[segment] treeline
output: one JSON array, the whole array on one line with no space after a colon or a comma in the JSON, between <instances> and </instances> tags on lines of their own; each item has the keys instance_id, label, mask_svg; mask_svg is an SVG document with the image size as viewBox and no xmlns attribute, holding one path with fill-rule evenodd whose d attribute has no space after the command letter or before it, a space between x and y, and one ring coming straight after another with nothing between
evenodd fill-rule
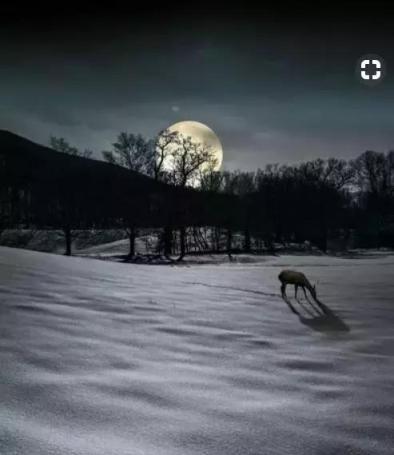
<instances>
[{"instance_id":1,"label":"treeline","mask_svg":"<svg viewBox=\"0 0 394 455\"><path fill-rule=\"evenodd\" d=\"M267 165L265 169L254 172L227 172L212 176L208 175L202 182L202 188L236 195L240 198L243 209L244 237L244 250L251 249L250 234L257 238L263 239L266 246L270 247L275 243L281 244L311 242L323 251L328 251L328 239L339 239L345 240L352 238L354 246L365 248L394 247L394 152L382 153L367 150L355 159L348 161L336 158L312 160L295 165Z\"/></svg>"},{"instance_id":2,"label":"treeline","mask_svg":"<svg viewBox=\"0 0 394 455\"><path fill-rule=\"evenodd\" d=\"M355 246L367 248L394 247L394 150L386 153L367 151L352 160L332 158L326 160L317 159L294 165L269 165L254 172L215 172L215 155L210 155L211 151L192 144L190 139L166 131L155 141L147 140L140 135L121 133L110 151L103 152L103 159L142 172L155 178L180 186L185 186L196 180L200 191L237 197L240 208L232 207L223 217L226 221L226 250L233 249L233 236L243 234L242 250L249 251L262 247L273 249L275 243L295 243L310 242L322 250L327 252L329 238L342 238L344 245L351 236ZM221 237L220 232L211 236L211 240L205 236L204 245L210 245L211 250L217 250L221 243L216 240ZM166 172L163 163L171 157L172 172ZM216 233L219 228L212 228Z\"/></svg>"},{"instance_id":3,"label":"treeline","mask_svg":"<svg viewBox=\"0 0 394 455\"><path fill-rule=\"evenodd\" d=\"M189 252L216 252L225 251L229 254L242 251L274 250L276 244L309 243L327 252L330 238L354 236L358 248L394 247L394 152L383 153L368 151L353 160L330 159L326 160L318 159L294 165L270 165L254 172L215 172L216 163L213 151L177 134L166 131L155 141L149 141L139 135L121 133L111 149L103 152L105 162L89 159L90 151L80 152L61 138L51 138L51 150L9 133L0 132L0 229L13 228L62 229L65 235L67 255L71 253L72 232L76 229L96 229L121 228L126 231L130 241L130 256L135 255L135 240L142 228L153 228L158 234L152 249L155 254L178 255L179 259Z\"/></svg>"}]
</instances>

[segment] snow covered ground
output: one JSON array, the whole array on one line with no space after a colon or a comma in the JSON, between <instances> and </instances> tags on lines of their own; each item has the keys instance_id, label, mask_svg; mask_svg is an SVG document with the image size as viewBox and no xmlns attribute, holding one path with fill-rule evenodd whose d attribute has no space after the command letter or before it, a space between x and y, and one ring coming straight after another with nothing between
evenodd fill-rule
<instances>
[{"instance_id":1,"label":"snow covered ground","mask_svg":"<svg viewBox=\"0 0 394 455\"><path fill-rule=\"evenodd\" d=\"M6 455L231 455L366 454L393 455L394 445L394 256L382 255L366 259L285 256L267 259L263 263L210 265L185 267L123 264L80 258L72 258L2 247L0 253L0 453ZM332 312L328 317L313 317L298 305L304 316L298 319L279 296L278 274L282 267L298 268L317 283L319 297ZM288 289L294 305L293 290Z\"/></svg>"}]
</instances>

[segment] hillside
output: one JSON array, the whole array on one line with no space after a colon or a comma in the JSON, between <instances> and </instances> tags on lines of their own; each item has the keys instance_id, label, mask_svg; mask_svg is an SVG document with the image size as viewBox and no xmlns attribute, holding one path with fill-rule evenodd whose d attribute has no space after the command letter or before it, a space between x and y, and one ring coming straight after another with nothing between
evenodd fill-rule
<instances>
[{"instance_id":1,"label":"hillside","mask_svg":"<svg viewBox=\"0 0 394 455\"><path fill-rule=\"evenodd\" d=\"M159 186L162 190L163 185L139 173L101 161L77 156L70 155L56 151L50 148L33 142L27 139L8 131L0 130L0 155L16 160L24 177L41 178L51 180L55 177L65 173L72 173L76 179L82 172L85 178L90 178L93 176L98 181L109 177L112 179L122 179L127 178L135 187L148 189L153 186Z\"/></svg>"},{"instance_id":2,"label":"hillside","mask_svg":"<svg viewBox=\"0 0 394 455\"><path fill-rule=\"evenodd\" d=\"M0 228L11 228L62 229L120 228L131 225L139 227L163 227L169 224L176 225L200 225L228 223L228 216L222 208L230 205L234 208L235 198L169 185L144 175L113 164L57 152L9 132L0 130L0 213L1 219Z\"/></svg>"}]
</instances>

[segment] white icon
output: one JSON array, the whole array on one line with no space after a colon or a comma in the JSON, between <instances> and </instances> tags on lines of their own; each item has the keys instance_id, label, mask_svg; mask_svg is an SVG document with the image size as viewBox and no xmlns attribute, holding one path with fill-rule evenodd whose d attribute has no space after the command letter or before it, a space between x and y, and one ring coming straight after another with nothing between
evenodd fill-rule
<instances>
[{"instance_id":1,"label":"white icon","mask_svg":"<svg viewBox=\"0 0 394 455\"><path fill-rule=\"evenodd\" d=\"M363 59L360 65L362 70L361 71L361 78L365 80L376 80L380 79L381 75L381 63L379 60L375 59L370 60L368 59ZM374 74L370 75L365 70L368 65L372 65L376 68Z\"/></svg>"}]
</instances>

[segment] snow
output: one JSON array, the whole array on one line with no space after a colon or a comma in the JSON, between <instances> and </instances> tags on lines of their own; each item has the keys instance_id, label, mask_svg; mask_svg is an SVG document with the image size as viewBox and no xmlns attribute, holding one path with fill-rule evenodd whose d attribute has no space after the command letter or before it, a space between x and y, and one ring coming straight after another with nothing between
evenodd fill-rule
<instances>
[{"instance_id":1,"label":"snow","mask_svg":"<svg viewBox=\"0 0 394 455\"><path fill-rule=\"evenodd\" d=\"M8 455L170 455L208 454L227 455L370 454L388 455L394 452L394 257L388 254L363 259L298 256L266 257L261 263L182 266L135 265L47 254L0 247L0 453ZM284 267L300 269L317 285L319 298L333 312L330 317L312 317L294 300L292 288L287 293L303 316L298 318L280 297L277 275Z\"/></svg>"}]
</instances>

